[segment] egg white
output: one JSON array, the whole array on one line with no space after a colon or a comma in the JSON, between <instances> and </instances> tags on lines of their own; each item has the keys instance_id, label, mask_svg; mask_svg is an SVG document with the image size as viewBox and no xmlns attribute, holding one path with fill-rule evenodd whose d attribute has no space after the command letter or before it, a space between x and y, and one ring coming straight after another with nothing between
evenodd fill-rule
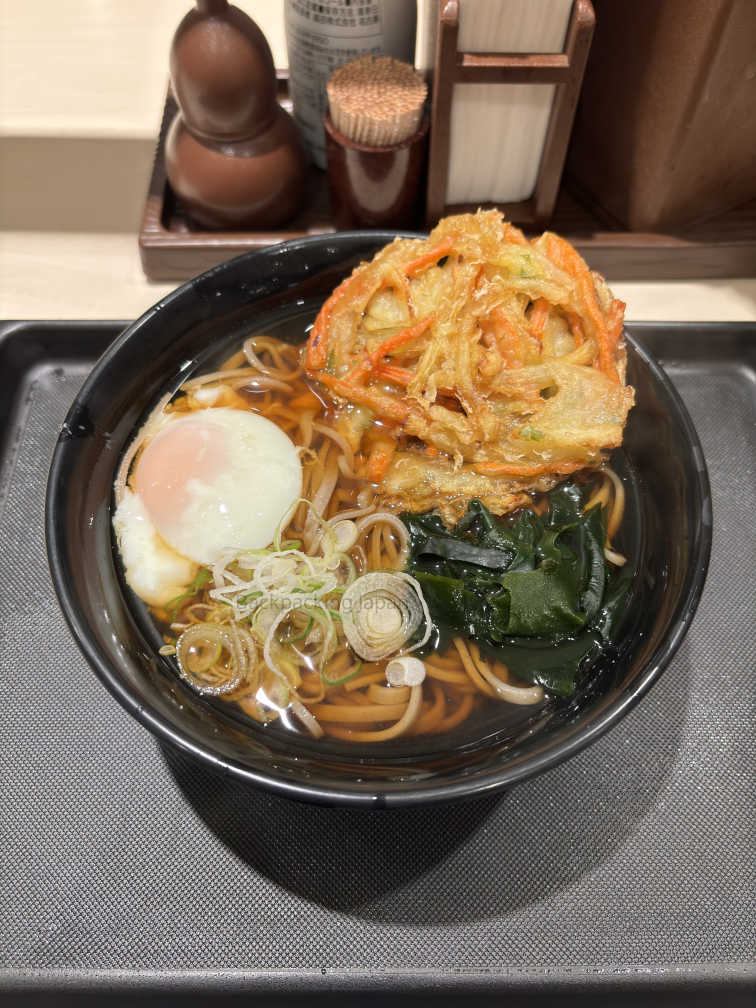
<instances>
[{"instance_id":1,"label":"egg white","mask_svg":"<svg viewBox=\"0 0 756 1008\"><path fill-rule=\"evenodd\" d=\"M263 548L273 541L276 530L301 494L302 468L297 448L282 430L269 420L255 413L226 407L201 409L179 417L162 428L145 448L137 466L133 487L141 494L146 511L159 534L172 549L200 564L211 565L226 551ZM198 471L182 471L178 479L168 472L171 454L193 449L196 445ZM149 469L149 479L139 479ZM172 500L176 506L165 507Z\"/></svg>"},{"instance_id":2,"label":"egg white","mask_svg":"<svg viewBox=\"0 0 756 1008\"><path fill-rule=\"evenodd\" d=\"M195 578L199 565L212 566L225 552L268 547L301 494L302 472L298 449L277 425L257 414L225 407L200 409L188 414L170 414L152 429L113 520L127 581L138 596L151 605L163 605L180 595ZM197 473L176 463L176 454L182 452L195 459Z\"/></svg>"},{"instance_id":3,"label":"egg white","mask_svg":"<svg viewBox=\"0 0 756 1008\"><path fill-rule=\"evenodd\" d=\"M152 605L163 606L179 596L194 579L199 566L193 561L175 552L162 541L150 520L138 495L127 488L116 511L113 521L127 583L140 598Z\"/></svg>"}]
</instances>

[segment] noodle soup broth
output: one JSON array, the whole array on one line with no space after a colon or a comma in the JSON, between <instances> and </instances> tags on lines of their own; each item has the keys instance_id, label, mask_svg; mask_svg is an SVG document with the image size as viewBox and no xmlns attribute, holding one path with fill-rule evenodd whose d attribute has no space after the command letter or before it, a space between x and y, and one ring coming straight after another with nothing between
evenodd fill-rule
<instances>
[{"instance_id":1,"label":"noodle soup broth","mask_svg":"<svg viewBox=\"0 0 756 1008\"><path fill-rule=\"evenodd\" d=\"M348 436L350 422L361 429L360 451L382 441L387 433L380 421L368 420L356 409L346 411L347 423L334 427L333 406L303 371L302 351L317 305L292 315L290 308L264 317L252 332L231 336L159 410L174 419L217 408L250 412L272 422L295 445L303 468L300 496L266 548L229 555L222 564L204 565L188 590L163 603L148 606L170 674L175 676L177 660L188 687L206 694L206 701L234 722L280 736L292 731L322 749L350 747L385 757L421 751L438 752L440 738L462 744L494 736L517 740L553 716L555 699L538 684L524 681L472 639L457 633L442 641L431 634L417 651L426 672L422 682L413 685L386 681L391 658L365 658L354 652L344 631L344 598L350 586L365 573L390 574L405 569L409 550L409 534L396 509L382 506L375 485L356 473L355 449ZM612 474L591 477L592 494L607 508L617 536L612 548L625 553L632 569L639 547L639 528L623 520L617 485L625 485L632 500L637 490L625 461L617 452L621 481ZM598 648L573 706L612 673L612 660ZM357 609L373 611L373 620L390 624L412 593L395 603L382 597L358 600ZM124 473L124 483L141 456L138 445ZM546 508L543 494L532 498L534 512ZM418 628L408 643L417 644L422 635ZM233 670L242 655L243 676ZM280 591L270 589L276 578L284 585Z\"/></svg>"}]
</instances>

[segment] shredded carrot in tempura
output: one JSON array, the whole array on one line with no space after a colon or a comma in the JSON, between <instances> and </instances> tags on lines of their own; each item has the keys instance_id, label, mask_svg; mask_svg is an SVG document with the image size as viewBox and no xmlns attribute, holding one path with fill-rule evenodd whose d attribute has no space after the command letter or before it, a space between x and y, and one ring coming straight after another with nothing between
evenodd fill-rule
<instances>
[{"instance_id":1,"label":"shredded carrot in tempura","mask_svg":"<svg viewBox=\"0 0 756 1008\"><path fill-rule=\"evenodd\" d=\"M306 374L325 386L337 428L358 441L359 474L376 485L385 505L417 511L437 507L451 520L476 496L498 514L526 503L528 493L547 489L568 474L604 465L610 449L619 445L634 391L625 385L624 307L569 243L550 231L531 241L493 210L443 219L427 239L396 239L337 286L316 319L305 354ZM355 436L353 409L369 422ZM384 439L377 443L368 431L378 424Z\"/></svg>"}]
</instances>

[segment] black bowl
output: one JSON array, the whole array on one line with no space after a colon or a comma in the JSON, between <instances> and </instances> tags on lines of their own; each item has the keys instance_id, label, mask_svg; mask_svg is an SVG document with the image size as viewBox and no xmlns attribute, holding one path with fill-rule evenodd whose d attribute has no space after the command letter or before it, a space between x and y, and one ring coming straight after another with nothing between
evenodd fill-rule
<instances>
[{"instance_id":1,"label":"black bowl","mask_svg":"<svg viewBox=\"0 0 756 1008\"><path fill-rule=\"evenodd\" d=\"M333 804L386 806L433 802L477 794L510 785L558 763L599 737L637 702L669 662L693 618L706 576L711 540L711 509L708 479L698 438L681 400L659 366L630 339L628 349L629 379L636 388L637 403L628 422L624 447L615 462L623 471L631 496L625 548L635 556L638 569L631 608L617 652L592 673L577 697L568 703L549 703L534 713L511 712L463 726L453 735L360 753L346 743L316 741L254 724L227 705L199 697L184 685L157 651L161 642L142 605L124 584L113 548L111 525L113 481L123 449L159 396L178 387L194 369L204 369L251 330L263 327L301 336L327 294L352 267L394 237L393 233L370 232L301 239L243 255L211 270L174 291L128 328L99 360L71 408L56 445L48 484L46 526L50 568L63 611L78 643L97 674L124 707L156 735L222 771L290 797Z\"/></svg>"}]
</instances>

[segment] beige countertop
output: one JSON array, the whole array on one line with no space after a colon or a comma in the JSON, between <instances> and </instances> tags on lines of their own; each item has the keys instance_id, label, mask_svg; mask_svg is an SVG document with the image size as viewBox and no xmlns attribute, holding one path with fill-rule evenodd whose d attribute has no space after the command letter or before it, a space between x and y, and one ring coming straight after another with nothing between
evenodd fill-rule
<instances>
[{"instance_id":1,"label":"beige countertop","mask_svg":"<svg viewBox=\"0 0 756 1008\"><path fill-rule=\"evenodd\" d=\"M37 0L29 4L0 0L0 318L91 318L124 319L136 317L175 285L148 283L142 272L137 245L137 233L166 86L169 39L191 0ZM634 320L756 320L756 278L681 282L622 282L621 278L612 281L614 292L628 303L627 318ZM269 40L277 66L286 65L281 0L247 0L239 4L256 19Z\"/></svg>"}]
</instances>

